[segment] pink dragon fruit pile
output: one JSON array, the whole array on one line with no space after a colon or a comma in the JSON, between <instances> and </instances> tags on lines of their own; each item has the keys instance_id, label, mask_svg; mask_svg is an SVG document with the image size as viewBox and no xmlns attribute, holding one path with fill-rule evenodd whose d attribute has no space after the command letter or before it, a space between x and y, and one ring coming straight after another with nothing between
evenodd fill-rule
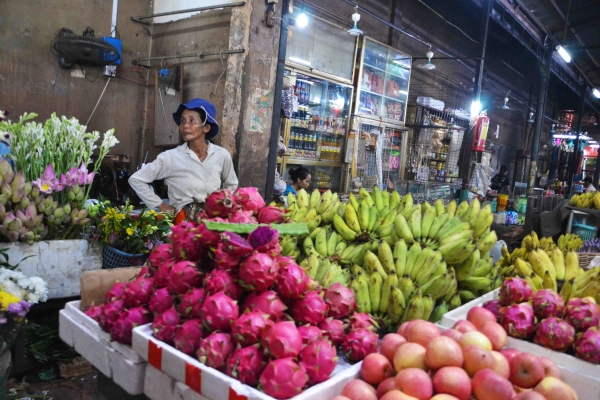
<instances>
[{"instance_id":1,"label":"pink dragon fruit pile","mask_svg":"<svg viewBox=\"0 0 600 400\"><path fill-rule=\"evenodd\" d=\"M519 278L507 278L500 289L500 297L498 301L488 302L484 306L494 313L499 305L504 306L498 310L499 321L509 335L516 338L531 340L537 344L561 352L569 352L586 361L596 364L600 364L600 335L598 331L600 327L600 308L592 297L570 299L566 304L558 293L549 289L538 290L534 294L527 282Z\"/></svg>"}]
</instances>

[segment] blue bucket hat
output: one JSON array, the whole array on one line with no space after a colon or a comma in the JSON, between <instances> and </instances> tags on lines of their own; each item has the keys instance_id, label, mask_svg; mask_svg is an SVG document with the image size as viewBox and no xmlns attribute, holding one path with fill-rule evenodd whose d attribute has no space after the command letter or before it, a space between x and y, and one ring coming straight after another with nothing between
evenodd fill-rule
<instances>
[{"instance_id":1,"label":"blue bucket hat","mask_svg":"<svg viewBox=\"0 0 600 400\"><path fill-rule=\"evenodd\" d=\"M176 124L179 126L181 122L181 116L184 109L195 111L204 110L206 116L206 120L202 123L210 123L211 129L207 134L207 138L210 139L214 138L218 134L219 126L215 119L216 115L216 109L214 105L207 100L199 98L194 98L186 103L180 104L176 111L173 114L173 118Z\"/></svg>"}]
</instances>

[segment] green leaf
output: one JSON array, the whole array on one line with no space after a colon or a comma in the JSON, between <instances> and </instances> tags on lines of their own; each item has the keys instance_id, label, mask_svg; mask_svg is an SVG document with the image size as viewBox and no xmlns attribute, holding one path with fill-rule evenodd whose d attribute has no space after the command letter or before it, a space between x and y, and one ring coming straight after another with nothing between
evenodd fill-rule
<instances>
[{"instance_id":1,"label":"green leaf","mask_svg":"<svg viewBox=\"0 0 600 400\"><path fill-rule=\"evenodd\" d=\"M309 233L307 225L303 223L275 224L266 225L264 224L239 224L207 221L203 221L208 229L213 231L226 232L231 232L241 234L249 234L251 233L260 226L268 226L278 231L280 235L286 234L287 235L304 235Z\"/></svg>"}]
</instances>

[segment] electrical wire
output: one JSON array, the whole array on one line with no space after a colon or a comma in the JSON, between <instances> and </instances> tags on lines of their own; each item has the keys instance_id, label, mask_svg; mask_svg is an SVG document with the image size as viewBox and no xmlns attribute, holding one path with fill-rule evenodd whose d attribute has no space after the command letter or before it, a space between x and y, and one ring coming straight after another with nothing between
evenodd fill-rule
<instances>
[{"instance_id":1,"label":"electrical wire","mask_svg":"<svg viewBox=\"0 0 600 400\"><path fill-rule=\"evenodd\" d=\"M98 67L98 71L96 77L92 80L90 80L87 76L87 75L84 70L82 65L79 65L81 71L84 76L88 81L93 83L94 82L97 80L100 74L101 69L102 68Z\"/></svg>"},{"instance_id":2,"label":"electrical wire","mask_svg":"<svg viewBox=\"0 0 600 400\"><path fill-rule=\"evenodd\" d=\"M110 77L109 77L105 86L94 108L92 112L85 125L86 127L89 123L89 122L94 114L102 98L109 83L111 79Z\"/></svg>"},{"instance_id":3,"label":"electrical wire","mask_svg":"<svg viewBox=\"0 0 600 400\"><path fill-rule=\"evenodd\" d=\"M221 54L221 60L222 68L223 68L222 72L218 78L216 82L212 92L210 94L211 97L214 97L216 95L216 91L220 81L226 71L226 67L224 63L222 51Z\"/></svg>"},{"instance_id":4,"label":"electrical wire","mask_svg":"<svg viewBox=\"0 0 600 400\"><path fill-rule=\"evenodd\" d=\"M450 22L440 14L424 2L421 0L417 0L426 7L440 18L447 24L453 27L463 34L466 37L473 42L477 44L478 44L478 41L477 41L469 36L469 35L456 25Z\"/></svg>"}]
</instances>

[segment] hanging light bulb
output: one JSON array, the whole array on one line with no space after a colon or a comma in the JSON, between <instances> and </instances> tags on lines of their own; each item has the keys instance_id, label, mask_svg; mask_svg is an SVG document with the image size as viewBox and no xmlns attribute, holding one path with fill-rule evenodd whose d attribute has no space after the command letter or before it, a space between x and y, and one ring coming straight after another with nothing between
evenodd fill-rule
<instances>
[{"instance_id":1,"label":"hanging light bulb","mask_svg":"<svg viewBox=\"0 0 600 400\"><path fill-rule=\"evenodd\" d=\"M555 124L552 124L551 127L550 133L553 134L555 133Z\"/></svg>"},{"instance_id":2,"label":"hanging light bulb","mask_svg":"<svg viewBox=\"0 0 600 400\"><path fill-rule=\"evenodd\" d=\"M534 113L535 112L530 112L529 115L529 119L526 121L529 123L533 123L534 121L533 117Z\"/></svg>"},{"instance_id":3,"label":"hanging light bulb","mask_svg":"<svg viewBox=\"0 0 600 400\"><path fill-rule=\"evenodd\" d=\"M347 31L348 34L352 36L359 36L363 35L363 31L359 29L358 28L357 24L361 17L359 13L358 12L358 6L355 6L355 11L352 15L352 20L354 24L353 28Z\"/></svg>"},{"instance_id":4,"label":"hanging light bulb","mask_svg":"<svg viewBox=\"0 0 600 400\"><path fill-rule=\"evenodd\" d=\"M296 26L300 27L298 28L303 28L307 26L308 24L308 17L304 9L304 4L303 4L299 15L298 16L296 20Z\"/></svg>"},{"instance_id":5,"label":"hanging light bulb","mask_svg":"<svg viewBox=\"0 0 600 400\"><path fill-rule=\"evenodd\" d=\"M426 54L426 56L428 59L427 63L422 66L422 68L428 70L432 70L436 68L434 64L431 63L431 58L432 58L434 54L431 50L431 45L429 49L429 50Z\"/></svg>"},{"instance_id":6,"label":"hanging light bulb","mask_svg":"<svg viewBox=\"0 0 600 400\"><path fill-rule=\"evenodd\" d=\"M506 95L504 99L504 106L503 104L502 109L506 110L510 109L509 108L507 104L509 100L508 94L509 96L510 90Z\"/></svg>"}]
</instances>

